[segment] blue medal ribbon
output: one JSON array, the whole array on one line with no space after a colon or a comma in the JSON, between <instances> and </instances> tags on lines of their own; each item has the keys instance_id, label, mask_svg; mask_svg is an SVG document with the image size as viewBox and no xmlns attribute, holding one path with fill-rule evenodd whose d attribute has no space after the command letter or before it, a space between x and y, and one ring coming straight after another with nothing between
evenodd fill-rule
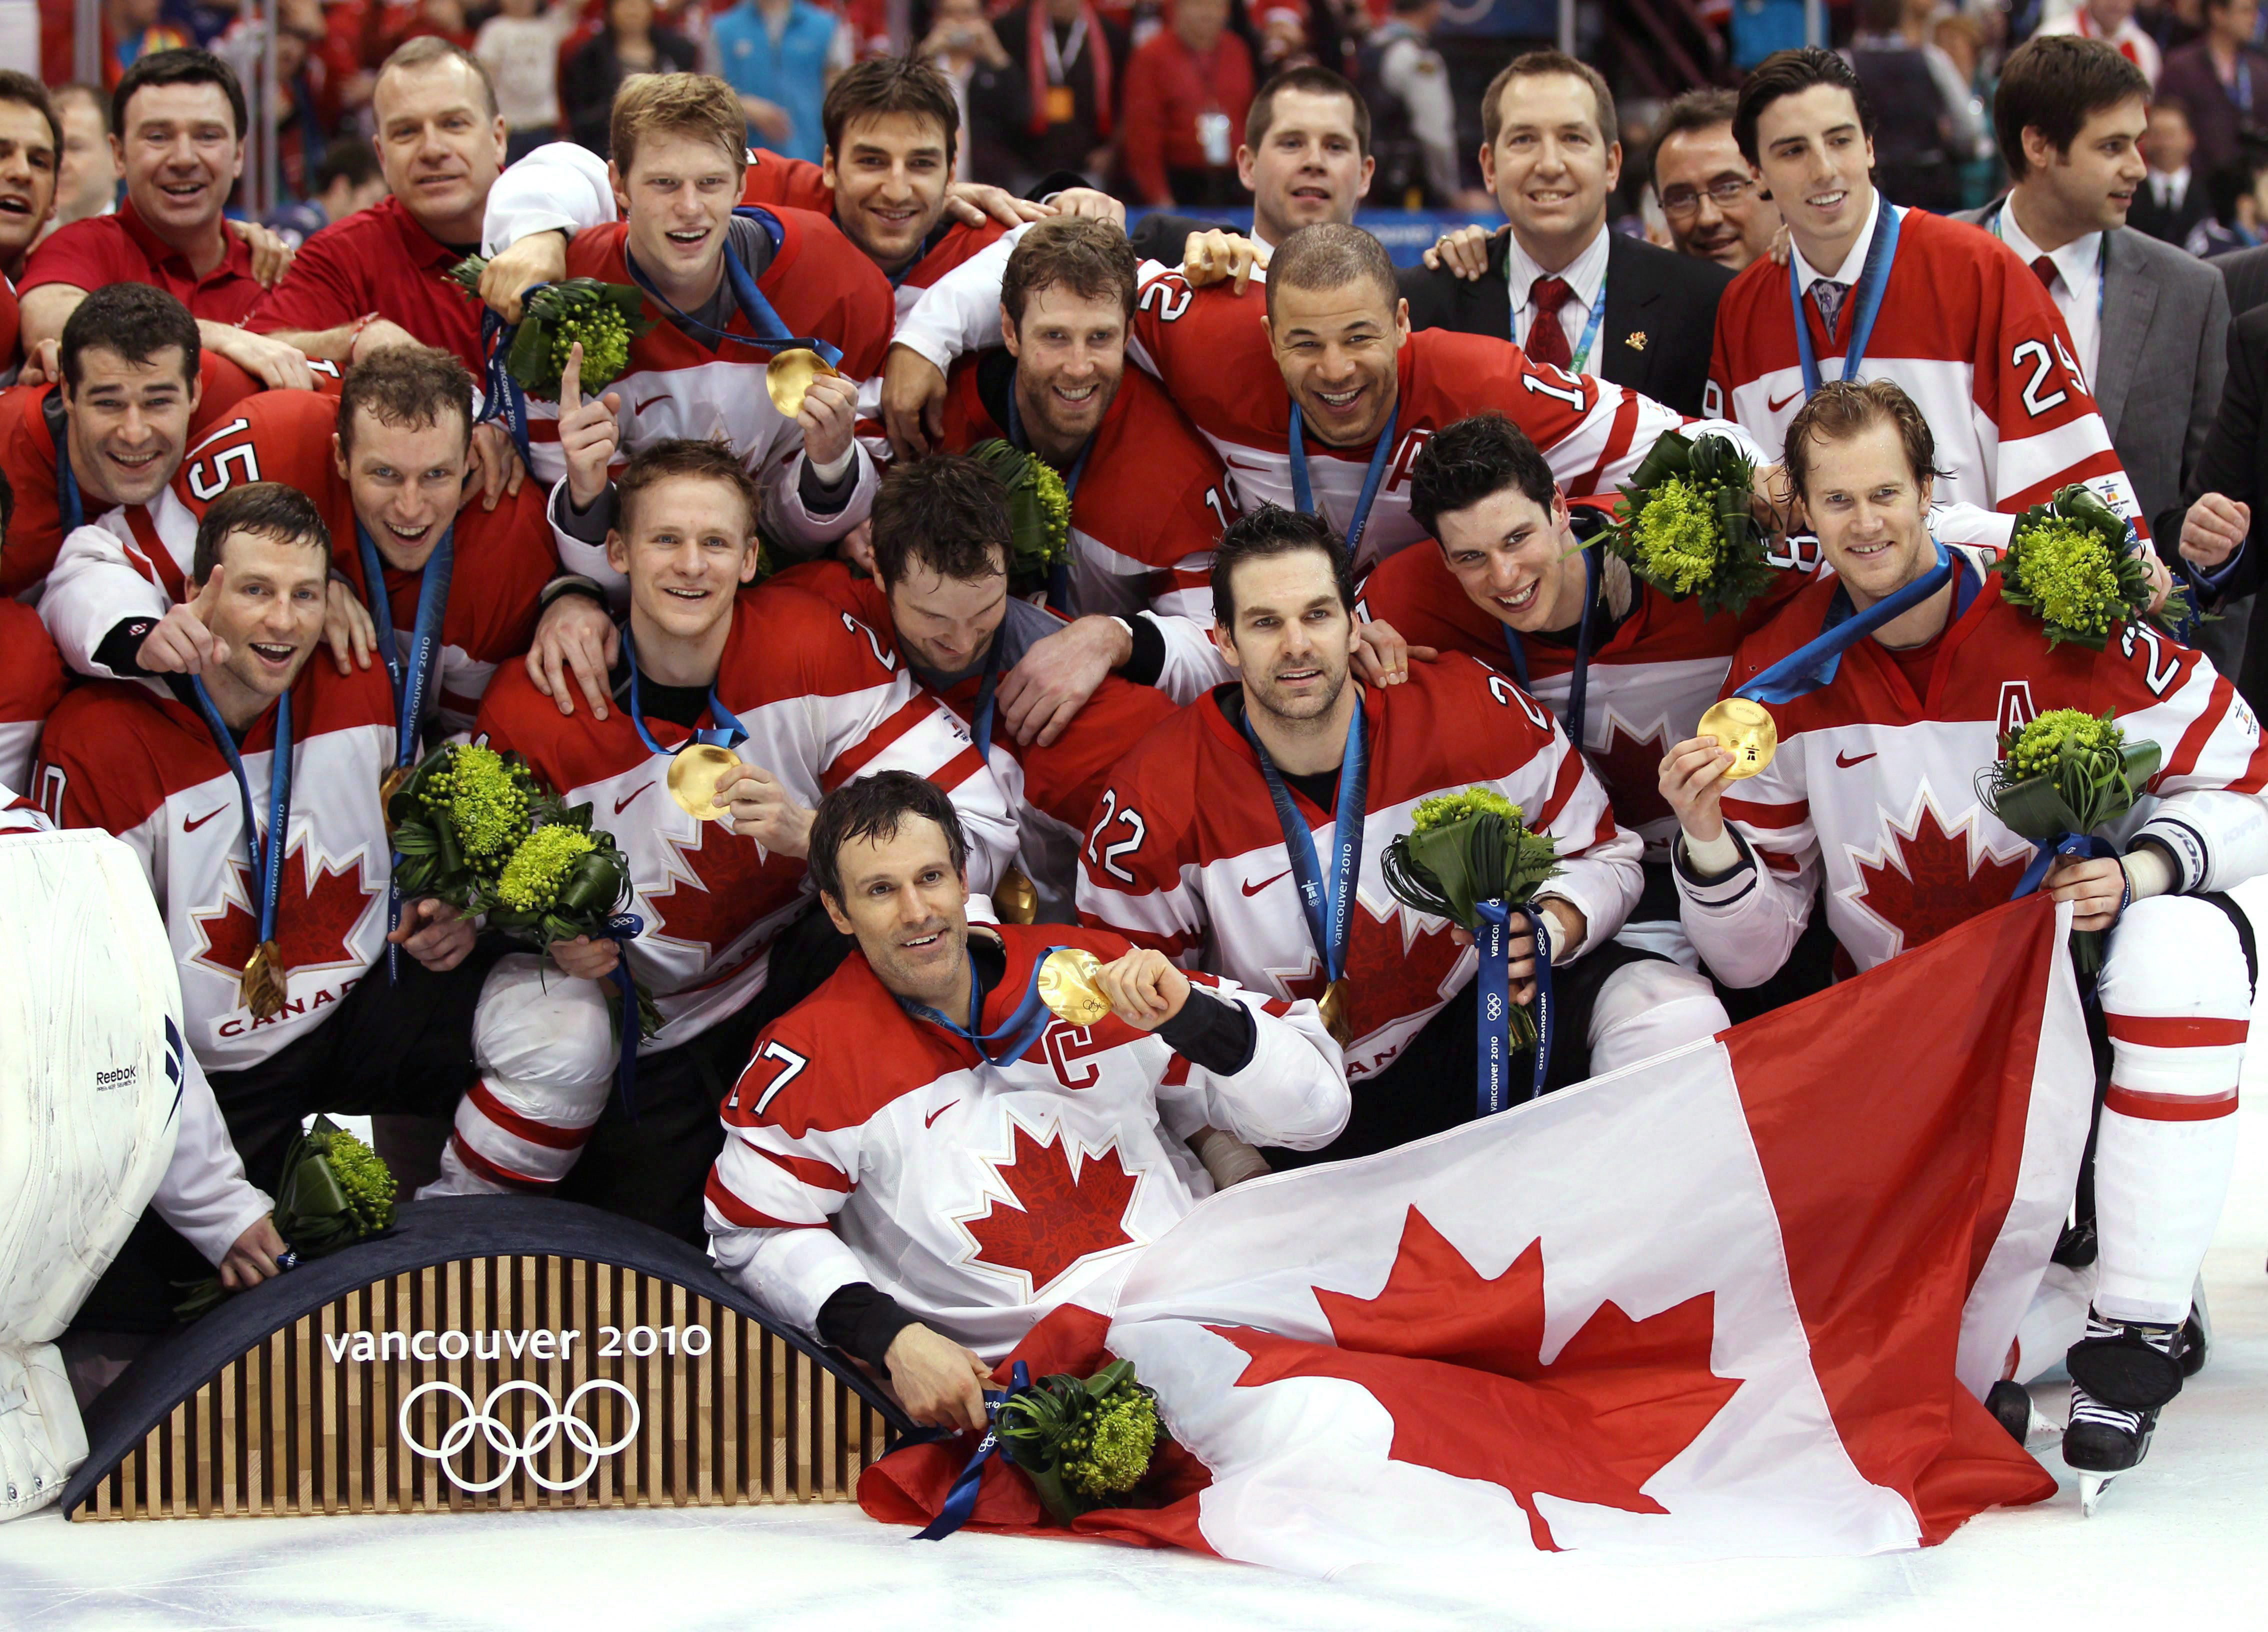
<instances>
[{"instance_id":1,"label":"blue medal ribbon","mask_svg":"<svg viewBox=\"0 0 2268 1632\"><path fill-rule=\"evenodd\" d=\"M63 535L66 537L85 523L84 502L70 458L68 430L68 417L63 410L62 387L56 386L41 400L41 416L45 420L55 452L59 518Z\"/></svg>"},{"instance_id":2,"label":"blue medal ribbon","mask_svg":"<svg viewBox=\"0 0 2268 1632\"><path fill-rule=\"evenodd\" d=\"M292 772L291 700L288 691L277 699L271 761L269 820L264 839L256 820L248 779L237 742L211 699L202 678L192 676L189 683L211 738L225 759L240 790L249 873L248 888L258 902L258 943L263 945L275 939L280 896L280 883L290 813Z\"/></svg>"},{"instance_id":3,"label":"blue medal ribbon","mask_svg":"<svg viewBox=\"0 0 2268 1632\"><path fill-rule=\"evenodd\" d=\"M1841 379L1854 379L1863 364L1871 333L1885 294L1899 234L1898 215L1894 205L1878 194L1878 216L1874 233L1851 298L1852 315L1850 342L1845 350ZM1796 337L1806 398L1816 393L1822 383L1808 324L1796 254L1790 253L1788 272Z\"/></svg>"},{"instance_id":4,"label":"blue medal ribbon","mask_svg":"<svg viewBox=\"0 0 2268 1632\"><path fill-rule=\"evenodd\" d=\"M524 390L508 371L507 360L518 331L518 324L507 325L497 312L484 306L482 320L481 342L483 362L483 404L476 423L502 420L525 467L532 469L526 401ZM546 284L539 283L524 291L523 301Z\"/></svg>"},{"instance_id":5,"label":"blue medal ribbon","mask_svg":"<svg viewBox=\"0 0 2268 1632\"><path fill-rule=\"evenodd\" d=\"M1578 623L1575 652L1563 724L1578 754L1583 753L1588 661L1591 656L1592 615L1597 595L1598 567L1593 553L1587 547L1581 551L1585 574L1585 595ZM1522 689L1533 692L1522 640L1517 631L1507 624L1500 626L1513 672Z\"/></svg>"},{"instance_id":6,"label":"blue medal ribbon","mask_svg":"<svg viewBox=\"0 0 2268 1632\"><path fill-rule=\"evenodd\" d=\"M1058 562L1051 570L1047 596L1049 607L1065 616L1071 616L1069 602L1069 562ZM1024 433L1012 375L1008 393L1008 438L1011 445L1022 452L1034 452ZM1063 474L1067 505L1073 501L1094 438L1089 436L1068 472Z\"/></svg>"},{"instance_id":7,"label":"blue medal ribbon","mask_svg":"<svg viewBox=\"0 0 2268 1632\"><path fill-rule=\"evenodd\" d=\"M1366 796L1366 743L1364 709L1359 695L1349 724L1335 808L1332 866L1327 876L1320 863L1313 832L1300 813L1288 788L1246 716L1242 725L1266 781L1285 842L1288 860L1295 876L1309 933L1328 983L1341 980L1346 969L1360 869Z\"/></svg>"},{"instance_id":8,"label":"blue medal ribbon","mask_svg":"<svg viewBox=\"0 0 2268 1632\"><path fill-rule=\"evenodd\" d=\"M1395 441L1398 421L1398 402L1377 439L1346 534L1346 547L1350 558L1355 555L1366 526L1367 518ZM1295 508L1302 514L1318 514L1311 486L1302 414L1296 399L1291 405L1288 441Z\"/></svg>"},{"instance_id":9,"label":"blue medal ribbon","mask_svg":"<svg viewBox=\"0 0 2268 1632\"><path fill-rule=\"evenodd\" d=\"M406 664L399 647L380 552L358 517L356 525L358 555L364 577L364 598L376 627L377 643L394 689L398 722L394 768L405 770L416 761L423 696L438 657L453 565L453 521L447 526L423 569L410 650ZM389 870L387 930L390 937L399 924L401 893ZM400 946L389 940L387 952L389 984L398 978ZM391 866L398 869L401 856L395 851Z\"/></svg>"},{"instance_id":10,"label":"blue medal ribbon","mask_svg":"<svg viewBox=\"0 0 2268 1632\"><path fill-rule=\"evenodd\" d=\"M681 310L659 292L625 251L625 263L634 281L688 330L704 334L718 346L725 342L758 347L774 353L798 349L812 349L832 367L840 365L842 349L821 338L793 336L730 245L729 234L723 249L725 274L737 306L754 334L739 334L709 324ZM762 208L742 205L733 213L759 222L777 246L784 238L779 219Z\"/></svg>"},{"instance_id":11,"label":"blue medal ribbon","mask_svg":"<svg viewBox=\"0 0 2268 1632\"><path fill-rule=\"evenodd\" d=\"M695 742L733 749L749 735L736 716L723 704L712 685L708 698L709 712L717 724L710 729L696 729L687 742L672 750L659 744L646 725L641 705L639 670L630 631L626 625L620 633L624 658L630 668L630 714L641 741L654 755L673 755Z\"/></svg>"},{"instance_id":12,"label":"blue medal ribbon","mask_svg":"<svg viewBox=\"0 0 2268 1632\"><path fill-rule=\"evenodd\" d=\"M932 1007L907 1001L903 1005L909 1014L938 1026L969 1043L985 1062L999 1069L1020 1060L1045 1031L1053 1016L1039 996L1038 975L1047 956L1065 947L1050 945L1034 961L1025 993L1009 1018L991 1033L978 1033L985 993L972 953L969 958L970 1005L968 1022L964 1027Z\"/></svg>"},{"instance_id":13,"label":"blue medal ribbon","mask_svg":"<svg viewBox=\"0 0 2268 1632\"><path fill-rule=\"evenodd\" d=\"M642 1038L638 999L629 956L629 943L643 931L643 919L633 913L610 915L600 932L602 937L616 943L619 959L610 976L620 995L622 1011L615 1086L627 1120L637 1121L636 1092L637 1070Z\"/></svg>"},{"instance_id":14,"label":"blue medal ribbon","mask_svg":"<svg viewBox=\"0 0 2268 1632\"><path fill-rule=\"evenodd\" d=\"M1539 906L1513 907L1500 901L1476 903L1482 920L1476 939L1480 959L1476 980L1476 1114L1484 1116L1498 1114L1512 1106L1510 1021L1513 1009L1509 977L1511 918L1516 911L1526 918L1535 937L1535 988L1531 1004L1538 1036L1528 1090L1521 1102L1541 1096L1551 1052L1551 943L1549 925Z\"/></svg>"},{"instance_id":15,"label":"blue medal ribbon","mask_svg":"<svg viewBox=\"0 0 2268 1632\"><path fill-rule=\"evenodd\" d=\"M1853 612L1846 586L1837 591L1823 623L1822 634L1735 689L1733 695L1764 703L1788 702L1835 681L1842 654L1863 638L1945 588L1955 577L1956 562L1961 559L1936 543L1937 562L1916 580L1863 612ZM1959 617L1967 598L1957 592L1954 617ZM1962 587L1968 587L1968 573L1962 572Z\"/></svg>"},{"instance_id":16,"label":"blue medal ribbon","mask_svg":"<svg viewBox=\"0 0 2268 1632\"><path fill-rule=\"evenodd\" d=\"M981 761L988 765L997 706L997 689L1004 658L1006 626L1005 618L1002 626L994 632L985 661L972 721L972 733Z\"/></svg>"},{"instance_id":17,"label":"blue medal ribbon","mask_svg":"<svg viewBox=\"0 0 2268 1632\"><path fill-rule=\"evenodd\" d=\"M997 1422L1001 1409L1013 1398L1031 1389L1027 1363L1017 1360L1013 1365L1009 1390L983 1390L989 1427L973 1454L958 1475L936 1518L911 1539L939 1541L963 1526L973 1511L979 1490L983 1467L1000 1450Z\"/></svg>"}]
</instances>

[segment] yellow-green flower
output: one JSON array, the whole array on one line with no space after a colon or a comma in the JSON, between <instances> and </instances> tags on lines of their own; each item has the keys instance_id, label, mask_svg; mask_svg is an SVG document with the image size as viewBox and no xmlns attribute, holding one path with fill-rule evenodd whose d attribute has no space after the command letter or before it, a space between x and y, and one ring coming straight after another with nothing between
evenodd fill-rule
<instances>
[{"instance_id":1,"label":"yellow-green flower","mask_svg":"<svg viewBox=\"0 0 2268 1632\"><path fill-rule=\"evenodd\" d=\"M597 848L588 834L571 826L554 822L536 829L519 843L502 869L496 891L497 901L505 908L522 912L549 911L556 903L559 891L581 856Z\"/></svg>"},{"instance_id":2,"label":"yellow-green flower","mask_svg":"<svg viewBox=\"0 0 2268 1632\"><path fill-rule=\"evenodd\" d=\"M1522 808L1495 790L1482 787L1469 787L1462 791L1432 796L1420 801L1412 812L1412 831L1425 833L1476 814L1494 814L1517 825L1524 820Z\"/></svg>"},{"instance_id":3,"label":"yellow-green flower","mask_svg":"<svg viewBox=\"0 0 2268 1632\"><path fill-rule=\"evenodd\" d=\"M2014 564L2018 583L2046 622L2085 634L2104 636L2127 610L2115 562L2102 536L2092 527L2052 517L2023 530L2015 542Z\"/></svg>"},{"instance_id":4,"label":"yellow-green flower","mask_svg":"<svg viewBox=\"0 0 2268 1632\"><path fill-rule=\"evenodd\" d=\"M1121 1391L1086 1420L1072 1438L1077 1452L1064 1462L1065 1480L1086 1496L1097 1497L1130 1491L1148 1471L1159 1430L1155 1407L1146 1391L1130 1388Z\"/></svg>"},{"instance_id":5,"label":"yellow-green flower","mask_svg":"<svg viewBox=\"0 0 2268 1632\"><path fill-rule=\"evenodd\" d=\"M467 856L490 858L504 856L527 829L527 797L498 754L487 748L468 745L456 750L449 779L449 810Z\"/></svg>"},{"instance_id":6,"label":"yellow-green flower","mask_svg":"<svg viewBox=\"0 0 2268 1632\"><path fill-rule=\"evenodd\" d=\"M1723 541L1719 521L1708 497L1681 477L1666 477L1654 488L1636 518L1632 532L1639 565L1648 577L1674 594L1686 594L1708 583L1715 572Z\"/></svg>"},{"instance_id":7,"label":"yellow-green flower","mask_svg":"<svg viewBox=\"0 0 2268 1632\"><path fill-rule=\"evenodd\" d=\"M329 1136L325 1155L365 1233L382 1229L392 1224L396 1181L382 1159L367 1145L351 1134L342 1130Z\"/></svg>"},{"instance_id":8,"label":"yellow-green flower","mask_svg":"<svg viewBox=\"0 0 2268 1632\"><path fill-rule=\"evenodd\" d=\"M2102 752L2116 756L2124 746L2124 734L2109 717L2095 716L2076 709L2052 709L2037 717L2025 727L2006 754L2016 780L2050 773L2057 768L2068 741L2084 752Z\"/></svg>"}]
</instances>

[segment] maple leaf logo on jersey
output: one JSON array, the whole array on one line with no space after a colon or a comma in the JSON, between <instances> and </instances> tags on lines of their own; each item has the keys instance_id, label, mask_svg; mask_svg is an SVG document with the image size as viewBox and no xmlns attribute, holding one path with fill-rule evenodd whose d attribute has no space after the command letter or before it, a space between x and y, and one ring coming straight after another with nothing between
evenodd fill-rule
<instances>
[{"instance_id":1,"label":"maple leaf logo on jersey","mask_svg":"<svg viewBox=\"0 0 2268 1632\"><path fill-rule=\"evenodd\" d=\"M1988 852L1973 864L1970 835L1961 829L1948 834L1926 798L1912 832L1892 824L1881 850L1874 860L1858 860L1861 886L1853 901L1903 936L1898 951L1911 951L2010 898L2026 867L2025 855L2007 861Z\"/></svg>"},{"instance_id":2,"label":"maple leaf logo on jersey","mask_svg":"<svg viewBox=\"0 0 2268 1632\"><path fill-rule=\"evenodd\" d=\"M1012 1205L989 1199L983 1214L963 1222L979 1247L971 1260L1027 1274L1034 1297L1084 1258L1135 1243L1123 1223L1138 1181L1123 1165L1115 1140L1100 1152L1086 1154L1074 1173L1059 1128L1043 1143L1011 1118L1014 1143L1012 1158L993 1165L1000 1182L1015 1199Z\"/></svg>"},{"instance_id":3,"label":"maple leaf logo on jersey","mask_svg":"<svg viewBox=\"0 0 2268 1632\"><path fill-rule=\"evenodd\" d=\"M1505 1488L1527 1512L1536 1546L1557 1549L1537 1496L1646 1514L1667 1512L1642 1487L1694 1442L1741 1385L1710 1370L1714 1324L1713 1293L1704 1293L1638 1321L1609 1301L1545 1364L1546 1277L1540 1240L1530 1244L1500 1276L1486 1278L1414 1207L1410 1207L1388 1283L1375 1299L1314 1289L1337 1347L1236 1327L1208 1327L1251 1357L1235 1386L1249 1388L1301 1375L1342 1378L1365 1386L1395 1418L1389 1458Z\"/></svg>"},{"instance_id":4,"label":"maple leaf logo on jersey","mask_svg":"<svg viewBox=\"0 0 2268 1632\"><path fill-rule=\"evenodd\" d=\"M363 886L360 853L335 867L326 864L311 881L306 872L304 839L287 854L280 883L276 937L286 970L360 966L364 960L352 946L352 937L374 896ZM205 944L193 955L195 961L232 977L240 974L259 945L256 915L244 904L250 900L249 865L239 860L230 864L234 883L233 896L217 912L194 914Z\"/></svg>"},{"instance_id":5,"label":"maple leaf logo on jersey","mask_svg":"<svg viewBox=\"0 0 2268 1632\"><path fill-rule=\"evenodd\" d=\"M647 933L702 948L705 964L741 937L784 896L764 889L763 880L770 856L752 841L736 835L720 821L700 822L698 842L690 848L674 839L667 841L685 869L666 889L647 895L646 903L656 920Z\"/></svg>"},{"instance_id":6,"label":"maple leaf logo on jersey","mask_svg":"<svg viewBox=\"0 0 2268 1632\"><path fill-rule=\"evenodd\" d=\"M1675 815L1660 791L1660 763L1670 747L1666 730L1654 736L1625 735L1621 719L1608 715L1608 741L1604 750L1587 750L1586 756L1607 791L1618 826L1632 829Z\"/></svg>"},{"instance_id":7,"label":"maple leaf logo on jersey","mask_svg":"<svg viewBox=\"0 0 2268 1632\"><path fill-rule=\"evenodd\" d=\"M1433 1007L1444 1001L1444 988L1462 952L1443 929L1427 934L1417 930L1415 915L1395 907L1383 920L1358 902L1351 939L1346 973L1349 1021L1355 1037L1364 1037L1401 1018ZM1311 962L1307 973L1285 980L1285 989L1292 998L1321 999L1328 984L1316 963Z\"/></svg>"}]
</instances>

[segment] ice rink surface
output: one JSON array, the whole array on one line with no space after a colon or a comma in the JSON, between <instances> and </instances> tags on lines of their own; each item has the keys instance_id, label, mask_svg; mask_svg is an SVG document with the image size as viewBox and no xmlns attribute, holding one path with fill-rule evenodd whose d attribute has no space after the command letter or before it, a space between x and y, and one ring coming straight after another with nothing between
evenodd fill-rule
<instances>
[{"instance_id":1,"label":"ice rink surface","mask_svg":"<svg viewBox=\"0 0 2268 1632\"><path fill-rule=\"evenodd\" d=\"M1119 1627L1233 1628L1247 1632L1473 1628L1623 1632L1919 1628L1933 1632L2118 1632L2128 1626L2209 1632L2268 1629L2268 1047L2247 1062L2238 1165L2219 1239L2205 1268L2216 1335L2211 1364L2166 1411L2147 1463L2114 1485L2090 1521L2052 1445L2039 1449L2063 1487L2051 1503L1983 1515L1936 1549L1858 1559L1653 1562L1626 1555L1544 1554L1517 1570L1462 1579L1447 1571L1322 1582L1180 1553L964 1534L932 1546L842 1506L536 1514L68 1524L55 1511L0 1526L0 1628L619 1628L1026 1632L1105 1632ZM2041 1386L2035 1399L2059 1423L2068 1387ZM2241 891L2257 923L2268 924L2268 888Z\"/></svg>"}]
</instances>

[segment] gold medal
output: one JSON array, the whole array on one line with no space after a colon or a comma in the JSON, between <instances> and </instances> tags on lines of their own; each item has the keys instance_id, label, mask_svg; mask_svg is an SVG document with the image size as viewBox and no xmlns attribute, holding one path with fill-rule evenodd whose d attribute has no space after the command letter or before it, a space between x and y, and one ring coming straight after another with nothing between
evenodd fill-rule
<instances>
[{"instance_id":1,"label":"gold medal","mask_svg":"<svg viewBox=\"0 0 2268 1632\"><path fill-rule=\"evenodd\" d=\"M812 349L799 347L776 353L766 364L765 380L768 394L781 415L792 421L799 415L811 381L820 376L838 377L839 371Z\"/></svg>"},{"instance_id":2,"label":"gold medal","mask_svg":"<svg viewBox=\"0 0 2268 1632\"><path fill-rule=\"evenodd\" d=\"M1719 746L1733 754L1734 763L1725 772L1725 781L1742 780L1758 774L1770 764L1775 754L1778 739L1776 723L1764 706L1746 698L1735 696L1722 699L1705 710L1698 724L1698 734L1714 736Z\"/></svg>"},{"instance_id":3,"label":"gold medal","mask_svg":"<svg viewBox=\"0 0 2268 1632\"><path fill-rule=\"evenodd\" d=\"M239 981L239 1003L251 1011L256 1020L266 1020L283 1011L288 994L288 978L276 942L271 939L261 943L247 964Z\"/></svg>"},{"instance_id":4,"label":"gold medal","mask_svg":"<svg viewBox=\"0 0 2268 1632\"><path fill-rule=\"evenodd\" d=\"M1092 952L1083 949L1064 947L1055 950L1042 961L1037 978L1037 991L1043 1003L1064 1022L1073 1026L1091 1026L1111 1013L1111 1009L1097 981L1101 961Z\"/></svg>"},{"instance_id":5,"label":"gold medal","mask_svg":"<svg viewBox=\"0 0 2268 1632\"><path fill-rule=\"evenodd\" d=\"M1346 981L1343 978L1329 982L1317 1004L1319 1016L1331 1037L1343 1049L1351 1045L1352 1039L1350 1017L1347 1012Z\"/></svg>"},{"instance_id":6,"label":"gold medal","mask_svg":"<svg viewBox=\"0 0 2268 1632\"><path fill-rule=\"evenodd\" d=\"M991 892L991 898L998 921L1005 923L1028 925L1035 922L1038 902L1035 888L1019 866L1010 865Z\"/></svg>"},{"instance_id":7,"label":"gold medal","mask_svg":"<svg viewBox=\"0 0 2268 1632\"><path fill-rule=\"evenodd\" d=\"M396 766L388 769L381 777L379 793L382 820L390 839L395 825L390 808L392 799L412 775L412 767Z\"/></svg>"},{"instance_id":8,"label":"gold medal","mask_svg":"<svg viewBox=\"0 0 2268 1632\"><path fill-rule=\"evenodd\" d=\"M718 745L694 741L674 754L666 778L670 797L696 820L705 821L726 817L730 807L718 802L718 785L743 763L733 750Z\"/></svg>"}]
</instances>

